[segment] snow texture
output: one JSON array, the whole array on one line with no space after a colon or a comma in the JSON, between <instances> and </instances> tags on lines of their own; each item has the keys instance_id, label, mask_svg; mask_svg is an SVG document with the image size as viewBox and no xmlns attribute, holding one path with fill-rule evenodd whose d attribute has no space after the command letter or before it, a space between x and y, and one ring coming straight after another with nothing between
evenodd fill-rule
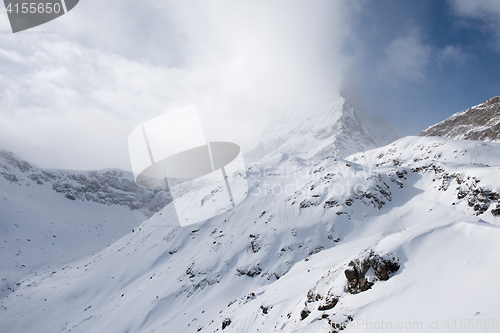
<instances>
[{"instance_id":1,"label":"snow texture","mask_svg":"<svg viewBox=\"0 0 500 333\"><path fill-rule=\"evenodd\" d=\"M288 133L285 119L259 148L261 157L247 171L249 194L243 202L230 211L200 223L181 228L175 222L176 213L171 203L111 245L92 255L21 278L0 302L0 332L196 332L386 332L389 324L393 330L409 332L442 331L494 332L500 318L500 284L495 282L500 270L500 177L500 143L463 141L432 137L406 137L386 146L339 158L335 154L347 154L356 145L342 148L334 143L340 137L321 139L322 127L313 121ZM191 194L194 208L204 202L221 200L216 189L223 184L214 183ZM337 99L335 111L323 117L332 123L350 113L349 106ZM371 147L376 145L367 133L360 142ZM13 228L12 223L2 223L2 228ZM57 210L70 209L61 202ZM312 125L311 133L302 133ZM16 242L12 236L4 241ZM468 326L461 330L462 320Z\"/></svg>"}]
</instances>

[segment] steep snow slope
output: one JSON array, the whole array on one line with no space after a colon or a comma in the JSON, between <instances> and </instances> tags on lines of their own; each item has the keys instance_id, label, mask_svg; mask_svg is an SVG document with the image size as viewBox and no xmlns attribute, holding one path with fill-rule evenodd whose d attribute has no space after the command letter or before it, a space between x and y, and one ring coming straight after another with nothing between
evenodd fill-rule
<instances>
[{"instance_id":1,"label":"steep snow slope","mask_svg":"<svg viewBox=\"0 0 500 333\"><path fill-rule=\"evenodd\" d=\"M429 331L437 320L438 327L432 331L460 331L461 320L473 326L475 332L492 332L492 324L497 330L500 318L499 286L494 279L500 272L500 220L494 212L499 203L498 144L482 144L477 150L463 142L442 139L433 143L431 138L406 138L390 146L348 157L352 161L330 158L317 164L284 154L273 155L252 166L247 173L251 190L246 200L231 211L199 224L184 228L176 227L173 206L169 205L111 246L92 256L45 273L26 278L0 305L0 331L11 332L255 332L311 332L332 332L345 325L347 332L381 332L401 325L409 332ZM452 146L464 152L456 163L452 155L437 154ZM211 200L218 200L216 189L218 183L204 190ZM471 192L482 206L477 210L469 205ZM465 196L457 196L460 187L469 188ZM416 155L431 157L414 161ZM488 159L488 165L474 164Z\"/></svg>"},{"instance_id":2,"label":"steep snow slope","mask_svg":"<svg viewBox=\"0 0 500 333\"><path fill-rule=\"evenodd\" d=\"M436 137L405 137L394 142L386 146L364 152L359 152L347 157L348 160L368 166L394 165L395 166L413 166L423 163L436 161L442 163L471 166L470 164L486 166L500 165L500 144L493 142L469 141L462 141Z\"/></svg>"},{"instance_id":3,"label":"steep snow slope","mask_svg":"<svg viewBox=\"0 0 500 333\"><path fill-rule=\"evenodd\" d=\"M252 163L267 155L271 155L278 152L285 153L307 159L322 160L327 157L345 157L356 152L381 146L377 139L358 116L352 105L341 96L336 94L314 104L298 104L275 119L267 126L262 135L259 145L251 151L245 154L245 158Z\"/></svg>"},{"instance_id":4,"label":"steep snow slope","mask_svg":"<svg viewBox=\"0 0 500 333\"><path fill-rule=\"evenodd\" d=\"M471 140L494 141L500 140L500 97L496 96L480 104L463 111L455 114L443 121L427 128L418 135L422 136L440 136L460 140Z\"/></svg>"},{"instance_id":5,"label":"steep snow slope","mask_svg":"<svg viewBox=\"0 0 500 333\"><path fill-rule=\"evenodd\" d=\"M348 157L348 160L368 166L374 167L392 165L406 168L416 173L432 175L433 187L441 191L454 194L453 205L468 206L471 213L488 218L482 214L488 211L495 216L500 216L500 188L497 181L500 168L500 143L489 143L477 141L462 141L431 137L406 137L384 147L361 153L354 154Z\"/></svg>"},{"instance_id":6,"label":"steep snow slope","mask_svg":"<svg viewBox=\"0 0 500 333\"><path fill-rule=\"evenodd\" d=\"M0 150L0 279L0 298L16 288L15 282L27 275L55 268L71 261L97 252L120 238L165 205L169 198L165 193L155 192L142 189L136 186L130 173L119 170L85 171L45 170L32 165L13 154L4 150Z\"/></svg>"}]
</instances>

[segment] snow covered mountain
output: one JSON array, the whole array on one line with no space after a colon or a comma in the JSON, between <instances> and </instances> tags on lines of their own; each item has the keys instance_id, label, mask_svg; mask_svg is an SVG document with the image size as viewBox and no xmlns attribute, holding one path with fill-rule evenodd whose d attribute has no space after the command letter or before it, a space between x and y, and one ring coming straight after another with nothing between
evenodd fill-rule
<instances>
[{"instance_id":1,"label":"snow covered mountain","mask_svg":"<svg viewBox=\"0 0 500 333\"><path fill-rule=\"evenodd\" d=\"M334 94L325 99L321 100L315 104L307 103L298 104L293 108L285 112L269 123L262 135L259 145L251 151L245 154L245 158L252 163L263 157L278 153L284 153L299 157L318 161L330 157L345 157L351 154L381 146L384 141L391 133L390 128L378 118L376 126L370 127L371 121L366 122L361 120L354 108L347 100L338 94ZM384 134L376 130L383 125L385 129ZM396 134L392 132L392 137L399 138Z\"/></svg>"},{"instance_id":2,"label":"snow covered mountain","mask_svg":"<svg viewBox=\"0 0 500 333\"><path fill-rule=\"evenodd\" d=\"M303 118L298 111L271 124L251 157L255 161L247 171L249 193L245 200L233 209L201 223L180 227L172 203L136 227L132 227L130 205L103 205L117 193L127 192L126 187L111 186L130 175L105 176L106 171L97 172L108 193L92 196L102 201L82 201L82 177L66 171L51 171L56 177L41 178L45 172L16 158L16 162L5 162L0 185L5 197L1 212L12 221L1 225L7 232L1 242L12 258L4 261L16 269L23 265L11 248L30 253L32 266L44 259L49 243L43 249L29 250L33 232L43 239L66 241L56 249L72 258L71 246L79 241L94 243L103 225L117 226L123 219L129 219L120 239L96 253L70 261L51 263L51 269L40 269L2 281L8 286L0 303L0 332L326 332L384 332L393 328L410 332L435 331L471 331L486 332L498 330L500 322L500 285L494 281L500 272L500 177L500 143L456 140L439 137L406 137L383 147L356 152L379 144L347 102L342 97L330 99ZM216 182L184 194L192 198L192 209L223 200L220 189L225 184ZM54 227L45 221L38 226L36 216L43 216L53 205L63 214ZM81 172L88 180L93 177L91 173ZM17 222L28 227L17 231ZM101 224L101 216L112 223ZM129 196L117 196L113 202ZM149 192L153 199L160 194Z\"/></svg>"},{"instance_id":3,"label":"snow covered mountain","mask_svg":"<svg viewBox=\"0 0 500 333\"><path fill-rule=\"evenodd\" d=\"M460 205L472 215L480 216L484 219L491 221L487 212L496 217L500 217L500 190L498 186L497 176L500 163L500 143L492 143L473 141L461 141L442 138L435 138L405 137L385 147L352 155L347 160L376 168L383 166L392 166L409 168L414 173L433 174L433 187L452 195L453 199L452 205Z\"/></svg>"},{"instance_id":4,"label":"snow covered mountain","mask_svg":"<svg viewBox=\"0 0 500 333\"><path fill-rule=\"evenodd\" d=\"M496 96L480 104L463 111L455 114L443 121L427 128L418 135L420 136L440 136L460 140L469 140L496 141L500 140L500 97Z\"/></svg>"},{"instance_id":5,"label":"snow covered mountain","mask_svg":"<svg viewBox=\"0 0 500 333\"><path fill-rule=\"evenodd\" d=\"M112 245L94 255L52 270L24 278L10 294L0 302L0 332L222 332L337 332L342 329L348 332L379 332L399 328L408 332L437 331L460 331L460 321L473 324L475 332L490 332L498 328L500 317L500 285L494 281L500 272L500 217L499 143L456 141L443 138L409 137L384 147L352 155L345 160L332 158L317 162L279 153L266 157L249 169L247 175L251 190L244 202L228 212L201 223L182 228L175 225L175 212L171 204ZM218 200L217 183L203 190L211 200Z\"/></svg>"},{"instance_id":6,"label":"snow covered mountain","mask_svg":"<svg viewBox=\"0 0 500 333\"><path fill-rule=\"evenodd\" d=\"M97 252L129 232L140 223L162 208L171 200L166 192L145 190L136 186L131 173L115 169L90 171L45 170L31 164L10 152L0 149L0 279L0 298L15 287L15 283L24 276L54 268Z\"/></svg>"},{"instance_id":7,"label":"snow covered mountain","mask_svg":"<svg viewBox=\"0 0 500 333\"><path fill-rule=\"evenodd\" d=\"M138 187L135 183L132 173L117 169L109 169L97 171L79 171L42 169L27 162L9 151L0 149L0 174L4 179L13 184L30 187L43 186L51 186L54 191L63 194L67 199L74 200L89 201L107 205L120 205L125 206L132 210L139 210L148 218L165 206L172 199L166 191L149 190Z\"/></svg>"}]
</instances>

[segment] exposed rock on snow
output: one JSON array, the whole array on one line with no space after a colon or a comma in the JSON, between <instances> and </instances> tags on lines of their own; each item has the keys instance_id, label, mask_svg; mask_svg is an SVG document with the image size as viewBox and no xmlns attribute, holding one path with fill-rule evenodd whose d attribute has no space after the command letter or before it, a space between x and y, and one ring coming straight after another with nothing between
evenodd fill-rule
<instances>
[{"instance_id":1,"label":"exposed rock on snow","mask_svg":"<svg viewBox=\"0 0 500 333\"><path fill-rule=\"evenodd\" d=\"M429 127L422 131L418 136L440 136L458 140L469 140L496 141L500 140L500 97L496 96L480 104L463 111L455 114L443 121L435 125Z\"/></svg>"},{"instance_id":2,"label":"exposed rock on snow","mask_svg":"<svg viewBox=\"0 0 500 333\"><path fill-rule=\"evenodd\" d=\"M432 187L440 191L453 194L452 205L461 205L467 208L471 214L478 216L488 212L498 217L500 212L500 188L491 184L492 177L498 172L498 168L493 166L500 164L500 144L494 142L490 143L459 141L442 138L412 137L406 137L384 147L361 153L354 154L348 157L350 161L366 165L371 165L375 167L390 166L396 166L404 172L409 169L414 173L431 175L432 179Z\"/></svg>"},{"instance_id":3,"label":"exposed rock on snow","mask_svg":"<svg viewBox=\"0 0 500 333\"><path fill-rule=\"evenodd\" d=\"M382 257L370 250L367 254L353 260L349 263L348 267L344 272L347 279L347 288L350 294L355 294L370 289L376 281L383 281L388 280L390 275L391 275L399 269L399 258L393 255L391 256L387 255L387 259ZM375 276L368 276L367 274L371 268Z\"/></svg>"}]
</instances>

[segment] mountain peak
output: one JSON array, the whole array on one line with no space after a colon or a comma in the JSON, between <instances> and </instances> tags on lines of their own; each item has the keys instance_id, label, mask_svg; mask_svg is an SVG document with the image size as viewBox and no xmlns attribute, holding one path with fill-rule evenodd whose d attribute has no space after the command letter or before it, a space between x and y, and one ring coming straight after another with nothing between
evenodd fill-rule
<instances>
[{"instance_id":1,"label":"mountain peak","mask_svg":"<svg viewBox=\"0 0 500 333\"><path fill-rule=\"evenodd\" d=\"M492 141L496 141L500 140L500 96L495 96L482 103L455 114L443 121L427 128L420 133L419 136L440 136L458 140L469 140Z\"/></svg>"},{"instance_id":2,"label":"mountain peak","mask_svg":"<svg viewBox=\"0 0 500 333\"><path fill-rule=\"evenodd\" d=\"M284 153L307 159L320 160L330 157L341 158L363 150L372 149L380 146L379 140L366 125L351 103L340 94L336 93L312 103L308 103L300 105L296 105L282 114L268 125L262 135L259 145L244 156L249 160L255 162L269 154Z\"/></svg>"},{"instance_id":3,"label":"mountain peak","mask_svg":"<svg viewBox=\"0 0 500 333\"><path fill-rule=\"evenodd\" d=\"M0 149L0 170L6 171L10 171L11 167L16 168L23 172L27 172L35 168L32 165L17 155L7 150Z\"/></svg>"},{"instance_id":4,"label":"mountain peak","mask_svg":"<svg viewBox=\"0 0 500 333\"><path fill-rule=\"evenodd\" d=\"M500 96L496 96L494 97L489 99L482 104L489 105L500 103Z\"/></svg>"}]
</instances>

